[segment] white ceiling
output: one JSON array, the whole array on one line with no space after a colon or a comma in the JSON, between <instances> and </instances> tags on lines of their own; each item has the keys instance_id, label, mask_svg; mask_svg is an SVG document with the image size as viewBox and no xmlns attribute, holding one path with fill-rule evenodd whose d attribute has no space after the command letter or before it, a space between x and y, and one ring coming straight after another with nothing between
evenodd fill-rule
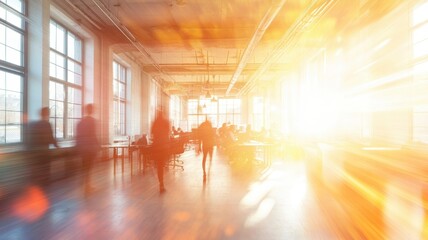
<instances>
[{"instance_id":1,"label":"white ceiling","mask_svg":"<svg viewBox=\"0 0 428 240\"><path fill-rule=\"evenodd\" d=\"M319 48L338 35L355 28L355 24L363 24L383 14L397 4L398 0L321 0L315 1L301 0L145 0L52 0L60 7L67 10L81 22L99 29L100 34L108 34L117 40L115 51L124 53L136 59L143 65L143 69L161 82L169 93L183 95L190 97L198 95L208 90L217 95L235 95L248 91L253 84L261 79L265 81L274 81L286 72L296 67L307 49Z\"/></svg>"}]
</instances>

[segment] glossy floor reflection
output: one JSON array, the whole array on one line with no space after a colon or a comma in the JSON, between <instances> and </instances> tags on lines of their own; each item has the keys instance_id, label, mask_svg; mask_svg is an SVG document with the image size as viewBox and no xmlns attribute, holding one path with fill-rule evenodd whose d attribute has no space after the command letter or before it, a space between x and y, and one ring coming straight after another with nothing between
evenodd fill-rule
<instances>
[{"instance_id":1,"label":"glossy floor reflection","mask_svg":"<svg viewBox=\"0 0 428 240\"><path fill-rule=\"evenodd\" d=\"M131 173L129 165L125 165L125 173L113 174L111 162L102 162L97 165L92 174L92 185L90 191L86 190L79 175L56 181L45 187L34 185L27 185L1 203L0 230L0 239L417 239L422 238L421 232L424 216L421 205L418 189L412 188L415 201L407 202L401 198L402 183L388 185L385 192L386 199L380 207L350 189L325 186L307 176L307 170L303 161L284 159L274 161L270 169L262 171L256 167L250 169L236 164L230 165L221 152L215 151L215 156L209 166L207 180L203 180L201 165L201 156L196 156L192 150L181 155L185 167L185 171L169 169L165 176L166 193L159 194L156 173L152 168L142 172L135 168Z\"/></svg>"}]
</instances>

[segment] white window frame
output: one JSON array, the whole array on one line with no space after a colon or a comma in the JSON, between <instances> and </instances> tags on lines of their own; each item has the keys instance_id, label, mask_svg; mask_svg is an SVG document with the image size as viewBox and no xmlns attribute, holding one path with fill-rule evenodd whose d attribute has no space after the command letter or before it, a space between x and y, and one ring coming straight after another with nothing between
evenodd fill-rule
<instances>
[{"instance_id":1,"label":"white window frame","mask_svg":"<svg viewBox=\"0 0 428 240\"><path fill-rule=\"evenodd\" d=\"M0 7L0 144L18 143L23 141L23 132L25 100L25 88L26 74L25 63L26 55L25 48L27 41L25 37L27 29L25 22L27 18L25 15L25 1L1 1L4 3Z\"/></svg>"},{"instance_id":2,"label":"white window frame","mask_svg":"<svg viewBox=\"0 0 428 240\"><path fill-rule=\"evenodd\" d=\"M75 134L75 127L82 117L82 111L84 79L83 68L84 64L83 59L83 39L79 36L54 19L50 19L50 65L49 69L50 73L49 90L50 121L54 129L54 137L58 139L72 139ZM63 39L58 39L59 36L53 31L52 27L55 27L55 30L64 30ZM75 38L74 45L69 41ZM63 61L56 61L59 57ZM56 40L63 40L62 43Z\"/></svg>"},{"instance_id":3,"label":"white window frame","mask_svg":"<svg viewBox=\"0 0 428 240\"><path fill-rule=\"evenodd\" d=\"M126 124L127 118L127 89L128 85L127 76L127 68L122 64L117 61L113 61L113 121L113 132L114 136L126 136L127 132L126 130L127 128Z\"/></svg>"}]
</instances>

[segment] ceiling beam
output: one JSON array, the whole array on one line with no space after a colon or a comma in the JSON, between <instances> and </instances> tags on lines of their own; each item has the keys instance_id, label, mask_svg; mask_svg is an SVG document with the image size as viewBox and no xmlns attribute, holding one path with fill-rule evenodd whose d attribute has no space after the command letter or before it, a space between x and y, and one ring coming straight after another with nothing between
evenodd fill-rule
<instances>
[{"instance_id":1,"label":"ceiling beam","mask_svg":"<svg viewBox=\"0 0 428 240\"><path fill-rule=\"evenodd\" d=\"M170 75L207 75L207 66L202 64L160 64L159 66L162 70ZM209 73L212 75L232 75L236 68L236 64L213 64L215 65L209 64ZM247 64L241 73L246 75L247 74L252 74L258 69L259 69L262 63L250 63L252 64ZM270 67L270 71L287 71L292 68L292 64L282 63L284 64L274 64ZM150 74L154 74L158 72L157 68L150 64L146 65L143 65L143 71Z\"/></svg>"},{"instance_id":2,"label":"ceiling beam","mask_svg":"<svg viewBox=\"0 0 428 240\"><path fill-rule=\"evenodd\" d=\"M280 0L276 1L273 1L273 4L266 13L261 21L258 26L254 34L245 50L241 59L233 75L228 88L226 92L226 95L231 91L234 85L239 78L247 63L252 55L252 54L258 43L263 36L266 30L267 30L271 23L275 18L278 13L285 3L285 0Z\"/></svg>"},{"instance_id":3,"label":"ceiling beam","mask_svg":"<svg viewBox=\"0 0 428 240\"><path fill-rule=\"evenodd\" d=\"M321 0L317 1L313 1L304 12L285 33L282 37L277 43L272 52L273 54L265 58L262 65L247 81L244 87L237 94L241 96L250 92L254 87L259 80L271 67L278 59L286 53L290 52L294 50L300 36L306 31L308 31L316 25L320 20L334 5L338 1L332 0Z\"/></svg>"},{"instance_id":4,"label":"ceiling beam","mask_svg":"<svg viewBox=\"0 0 428 240\"><path fill-rule=\"evenodd\" d=\"M204 83L186 82L182 82L180 83L168 84L164 87L167 89L183 89L183 90L191 88L197 89L200 88L207 90L212 89L222 89L226 90L227 89L228 83L212 83L208 84L208 85ZM236 84L236 88L242 87L244 84L244 82L237 82Z\"/></svg>"}]
</instances>

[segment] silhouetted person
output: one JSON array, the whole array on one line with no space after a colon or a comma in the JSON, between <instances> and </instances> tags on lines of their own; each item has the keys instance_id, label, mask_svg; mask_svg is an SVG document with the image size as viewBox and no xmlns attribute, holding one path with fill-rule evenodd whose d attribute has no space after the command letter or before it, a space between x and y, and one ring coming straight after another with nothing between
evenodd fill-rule
<instances>
[{"instance_id":1,"label":"silhouetted person","mask_svg":"<svg viewBox=\"0 0 428 240\"><path fill-rule=\"evenodd\" d=\"M243 153L241 154L245 160L246 160L250 167L253 163L255 158L256 153L256 149L252 147L247 147ZM247 143L253 140L254 140L254 133L250 124L248 124L244 133L240 135L240 137L239 141L242 143Z\"/></svg>"},{"instance_id":2,"label":"silhouetted person","mask_svg":"<svg viewBox=\"0 0 428 240\"><path fill-rule=\"evenodd\" d=\"M258 134L257 133L258 137L257 135L258 140L265 141L269 140L269 132L270 131L266 130L263 126Z\"/></svg>"},{"instance_id":3,"label":"silhouetted person","mask_svg":"<svg viewBox=\"0 0 428 240\"><path fill-rule=\"evenodd\" d=\"M141 138L137 140L139 141L136 142L137 145L142 146L146 146L148 145L147 134L143 134Z\"/></svg>"},{"instance_id":4,"label":"silhouetted person","mask_svg":"<svg viewBox=\"0 0 428 240\"><path fill-rule=\"evenodd\" d=\"M53 135L52 127L49 121L49 117L50 113L49 107L43 107L40 111L41 120L29 123L27 131L27 136L26 147L30 154L30 158L31 172L32 180L34 180L38 183L45 183L49 180L50 172L50 167L51 155L49 151L49 148L51 144L58 148L57 142Z\"/></svg>"},{"instance_id":5,"label":"silhouetted person","mask_svg":"<svg viewBox=\"0 0 428 240\"><path fill-rule=\"evenodd\" d=\"M27 146L29 150L48 150L51 143L56 147L58 147L56 139L53 136L53 132L52 127L49 120L50 111L48 107L43 107L40 112L41 120L35 122L29 123Z\"/></svg>"},{"instance_id":6,"label":"silhouetted person","mask_svg":"<svg viewBox=\"0 0 428 240\"><path fill-rule=\"evenodd\" d=\"M100 146L96 132L97 124L95 118L92 117L93 111L93 104L87 104L84 109L85 115L77 125L76 130L76 149L81 158L82 162L84 183L85 187L85 192L87 193L91 191L90 180L90 176L94 161L100 148Z\"/></svg>"},{"instance_id":7,"label":"silhouetted person","mask_svg":"<svg viewBox=\"0 0 428 240\"><path fill-rule=\"evenodd\" d=\"M218 130L218 136L219 138L218 147L225 148L226 146L227 141L229 132L229 130L226 123L223 123L221 127Z\"/></svg>"},{"instance_id":8,"label":"silhouetted person","mask_svg":"<svg viewBox=\"0 0 428 240\"><path fill-rule=\"evenodd\" d=\"M247 141L252 140L254 137L254 133L252 129L252 127L249 123L246 128L245 135Z\"/></svg>"},{"instance_id":9,"label":"silhouetted person","mask_svg":"<svg viewBox=\"0 0 428 240\"><path fill-rule=\"evenodd\" d=\"M177 134L181 136L184 132L182 130L179 126L177 129Z\"/></svg>"},{"instance_id":10,"label":"silhouetted person","mask_svg":"<svg viewBox=\"0 0 428 240\"><path fill-rule=\"evenodd\" d=\"M172 126L172 136L174 136L178 135L178 131L176 130L175 126Z\"/></svg>"},{"instance_id":11,"label":"silhouetted person","mask_svg":"<svg viewBox=\"0 0 428 240\"><path fill-rule=\"evenodd\" d=\"M152 142L152 146L154 153L154 157L157 164L157 172L159 184L159 188L161 193L165 191L164 182L164 168L165 164L168 160L170 155L170 124L168 120L163 116L163 111L158 111L155 119L153 123L151 131L153 137Z\"/></svg>"},{"instance_id":12,"label":"silhouetted person","mask_svg":"<svg viewBox=\"0 0 428 240\"><path fill-rule=\"evenodd\" d=\"M209 121L207 117L206 119L199 127L198 132L200 140L200 143L202 146L203 157L202 166L204 177L205 179L206 175L206 160L208 153L210 156L210 161L212 160L213 148L213 147L215 143L215 134L214 130L210 121Z\"/></svg>"}]
</instances>

